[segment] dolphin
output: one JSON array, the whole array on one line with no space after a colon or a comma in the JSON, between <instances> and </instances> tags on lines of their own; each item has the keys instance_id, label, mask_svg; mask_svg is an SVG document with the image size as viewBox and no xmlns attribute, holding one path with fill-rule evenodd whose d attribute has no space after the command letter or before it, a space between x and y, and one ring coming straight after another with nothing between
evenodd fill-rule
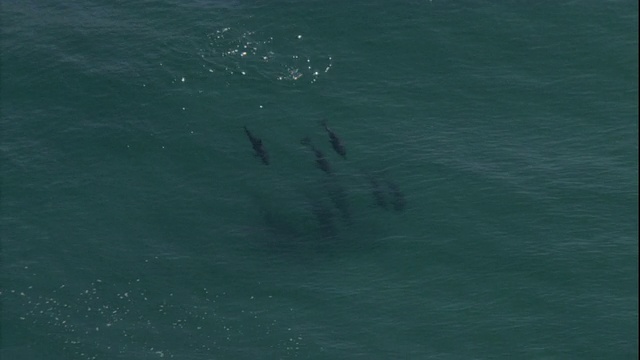
<instances>
[{"instance_id":1,"label":"dolphin","mask_svg":"<svg viewBox=\"0 0 640 360\"><path fill-rule=\"evenodd\" d=\"M244 130L252 144L252 146L256 154L256 156L260 157L262 161L265 165L269 165L269 156L267 152L261 139L256 137L250 132L246 126L244 126Z\"/></svg>"},{"instance_id":2,"label":"dolphin","mask_svg":"<svg viewBox=\"0 0 640 360\"><path fill-rule=\"evenodd\" d=\"M332 238L338 235L338 230L334 222L334 215L329 207L320 201L316 200L310 203L311 207L311 211L315 218L318 224L319 229L323 238Z\"/></svg>"},{"instance_id":3,"label":"dolphin","mask_svg":"<svg viewBox=\"0 0 640 360\"><path fill-rule=\"evenodd\" d=\"M332 174L333 172L329 163L322 152L316 148L311 142L310 137L305 137L299 142L303 145L306 146L313 151L316 157L316 163L319 168L323 171L328 174Z\"/></svg>"},{"instance_id":4,"label":"dolphin","mask_svg":"<svg viewBox=\"0 0 640 360\"><path fill-rule=\"evenodd\" d=\"M375 177L369 174L368 176L371 186L372 194L374 198L376 205L377 205L386 210L388 209L388 205L386 197L385 190Z\"/></svg>"},{"instance_id":5,"label":"dolphin","mask_svg":"<svg viewBox=\"0 0 640 360\"><path fill-rule=\"evenodd\" d=\"M389 180L386 181L387 185L389 194L393 197L391 201L395 210L398 211L403 211L406 205L406 201L403 193L395 183Z\"/></svg>"},{"instance_id":6,"label":"dolphin","mask_svg":"<svg viewBox=\"0 0 640 360\"><path fill-rule=\"evenodd\" d=\"M336 133L329 128L327 124L327 120L323 120L322 119L321 124L325 129L328 133L330 138L330 141L334 150L345 159L346 159L346 149L340 138L336 135Z\"/></svg>"},{"instance_id":7,"label":"dolphin","mask_svg":"<svg viewBox=\"0 0 640 360\"><path fill-rule=\"evenodd\" d=\"M339 183L333 178L326 178L325 183L325 187L328 193L330 199L332 203L335 207L340 213L345 223L349 225L353 224L348 198L348 195L344 187Z\"/></svg>"}]
</instances>

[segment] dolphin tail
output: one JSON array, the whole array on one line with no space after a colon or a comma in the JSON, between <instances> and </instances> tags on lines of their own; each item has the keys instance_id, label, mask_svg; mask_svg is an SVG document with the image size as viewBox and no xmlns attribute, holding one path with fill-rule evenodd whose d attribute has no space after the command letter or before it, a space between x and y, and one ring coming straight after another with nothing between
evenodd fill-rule
<instances>
[{"instance_id":1,"label":"dolphin tail","mask_svg":"<svg viewBox=\"0 0 640 360\"><path fill-rule=\"evenodd\" d=\"M328 124L327 126L327 121L328 120L324 119L320 121L320 125L324 127L327 131L329 131Z\"/></svg>"}]
</instances>

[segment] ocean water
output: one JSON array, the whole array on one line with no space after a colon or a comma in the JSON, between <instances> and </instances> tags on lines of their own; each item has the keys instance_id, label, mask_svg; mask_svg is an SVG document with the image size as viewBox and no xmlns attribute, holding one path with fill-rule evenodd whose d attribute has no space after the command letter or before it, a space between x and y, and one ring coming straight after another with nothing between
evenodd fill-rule
<instances>
[{"instance_id":1,"label":"ocean water","mask_svg":"<svg viewBox=\"0 0 640 360\"><path fill-rule=\"evenodd\" d=\"M2 1L1 100L1 359L638 359L638 3L634 1L368 1L245 1L45 2ZM260 139L269 156L269 166L256 156L242 126ZM335 152L322 120L343 141L346 159ZM316 160L328 162L333 172L323 173Z\"/></svg>"}]
</instances>

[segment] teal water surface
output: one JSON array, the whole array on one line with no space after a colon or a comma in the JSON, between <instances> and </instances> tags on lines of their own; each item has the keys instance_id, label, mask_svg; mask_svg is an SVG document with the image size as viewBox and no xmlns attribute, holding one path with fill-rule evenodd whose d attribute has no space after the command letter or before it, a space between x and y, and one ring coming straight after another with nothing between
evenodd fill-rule
<instances>
[{"instance_id":1,"label":"teal water surface","mask_svg":"<svg viewBox=\"0 0 640 360\"><path fill-rule=\"evenodd\" d=\"M10 1L2 3L1 153L2 305L0 358L8 359L637 359L638 355L638 4L632 1L574 2L407 1L403 2L259 1L50 2ZM242 126L260 138L269 156L269 166L256 156ZM343 140L347 158L335 153L322 121ZM331 174L320 171L317 155L329 163Z\"/></svg>"}]
</instances>

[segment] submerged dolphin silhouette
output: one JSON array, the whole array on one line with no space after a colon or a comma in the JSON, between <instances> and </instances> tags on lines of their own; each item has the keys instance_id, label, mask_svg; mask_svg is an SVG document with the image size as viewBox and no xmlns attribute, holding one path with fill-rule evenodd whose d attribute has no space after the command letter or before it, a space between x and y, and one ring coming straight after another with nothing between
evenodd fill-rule
<instances>
[{"instance_id":1,"label":"submerged dolphin silhouette","mask_svg":"<svg viewBox=\"0 0 640 360\"><path fill-rule=\"evenodd\" d=\"M244 126L244 130L252 144L252 146L255 152L256 152L256 156L260 157L262 161L265 165L269 165L269 156L267 152L261 139L256 137L250 132L246 126Z\"/></svg>"},{"instance_id":2,"label":"submerged dolphin silhouette","mask_svg":"<svg viewBox=\"0 0 640 360\"><path fill-rule=\"evenodd\" d=\"M371 187L372 194L374 198L376 205L386 210L388 209L388 205L385 190L382 186L374 176L370 174L367 174Z\"/></svg>"},{"instance_id":3,"label":"submerged dolphin silhouette","mask_svg":"<svg viewBox=\"0 0 640 360\"><path fill-rule=\"evenodd\" d=\"M353 224L352 216L349 203L348 196L346 189L339 183L335 177L331 177L329 178L325 178L324 184L330 200L335 207L340 213L345 223L349 225Z\"/></svg>"},{"instance_id":4,"label":"submerged dolphin silhouette","mask_svg":"<svg viewBox=\"0 0 640 360\"><path fill-rule=\"evenodd\" d=\"M322 119L321 124L325 129L328 133L330 138L330 141L334 150L345 159L346 159L346 149L344 145L341 140L334 131L329 128L327 124L327 120L323 120Z\"/></svg>"},{"instance_id":5,"label":"submerged dolphin silhouette","mask_svg":"<svg viewBox=\"0 0 640 360\"><path fill-rule=\"evenodd\" d=\"M391 201L395 210L398 211L403 211L406 205L406 201L403 192L399 188L396 183L390 180L386 180L387 185L389 194L393 197Z\"/></svg>"},{"instance_id":6,"label":"submerged dolphin silhouette","mask_svg":"<svg viewBox=\"0 0 640 360\"><path fill-rule=\"evenodd\" d=\"M316 157L316 163L319 168L323 171L328 174L332 174L332 170L330 165L328 161L325 157L324 154L313 145L309 137L305 137L299 142L303 145L306 146L313 151Z\"/></svg>"},{"instance_id":7,"label":"submerged dolphin silhouette","mask_svg":"<svg viewBox=\"0 0 640 360\"><path fill-rule=\"evenodd\" d=\"M330 208L322 202L318 200L313 200L310 204L312 213L316 220L322 237L327 238L332 238L338 235L338 230L335 224L334 219L334 215Z\"/></svg>"}]
</instances>

